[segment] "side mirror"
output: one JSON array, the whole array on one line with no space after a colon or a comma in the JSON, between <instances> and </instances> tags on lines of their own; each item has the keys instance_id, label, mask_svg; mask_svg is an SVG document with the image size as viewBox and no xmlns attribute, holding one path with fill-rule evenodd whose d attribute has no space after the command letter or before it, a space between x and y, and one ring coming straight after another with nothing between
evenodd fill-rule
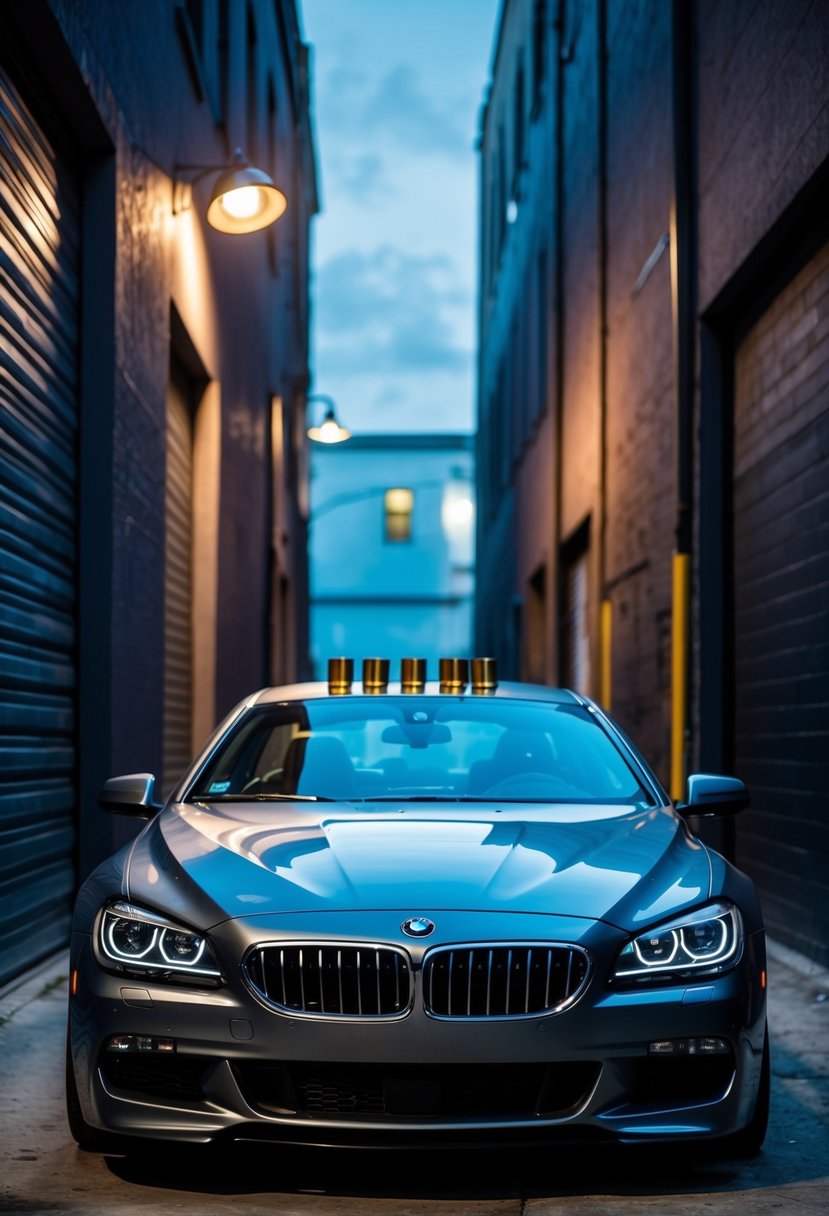
<instances>
[{"instance_id":1,"label":"side mirror","mask_svg":"<svg viewBox=\"0 0 829 1216\"><path fill-rule=\"evenodd\" d=\"M732 777L708 774L691 774L687 780L687 802L677 804L676 809L683 817L694 816L710 817L736 814L749 805L749 796L747 788L741 780Z\"/></svg>"},{"instance_id":2,"label":"side mirror","mask_svg":"<svg viewBox=\"0 0 829 1216\"><path fill-rule=\"evenodd\" d=\"M106 811L130 816L141 819L149 819L161 809L161 805L156 803L154 795L155 778L153 774L143 773L135 773L111 778L106 781L99 794L98 801L101 808Z\"/></svg>"}]
</instances>

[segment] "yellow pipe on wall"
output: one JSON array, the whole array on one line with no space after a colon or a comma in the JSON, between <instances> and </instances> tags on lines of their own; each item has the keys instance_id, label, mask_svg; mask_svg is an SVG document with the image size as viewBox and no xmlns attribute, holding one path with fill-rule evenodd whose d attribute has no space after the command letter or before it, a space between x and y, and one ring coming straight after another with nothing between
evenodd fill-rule
<instances>
[{"instance_id":1,"label":"yellow pipe on wall","mask_svg":"<svg viewBox=\"0 0 829 1216\"><path fill-rule=\"evenodd\" d=\"M673 601L672 624L672 698L670 794L675 801L684 798L685 776L685 762L687 727L687 706L689 639L690 585L690 554L677 552L673 554L672 569L672 587Z\"/></svg>"}]
</instances>

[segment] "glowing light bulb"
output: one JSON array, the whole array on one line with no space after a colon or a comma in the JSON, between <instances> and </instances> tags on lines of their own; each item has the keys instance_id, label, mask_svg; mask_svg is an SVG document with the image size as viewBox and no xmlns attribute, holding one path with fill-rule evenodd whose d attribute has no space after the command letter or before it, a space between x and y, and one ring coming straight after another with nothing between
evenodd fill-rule
<instances>
[{"instance_id":1,"label":"glowing light bulb","mask_svg":"<svg viewBox=\"0 0 829 1216\"><path fill-rule=\"evenodd\" d=\"M262 197L260 189L255 186L244 186L221 195L221 206L225 212L237 219L247 219L256 215L262 208Z\"/></svg>"}]
</instances>

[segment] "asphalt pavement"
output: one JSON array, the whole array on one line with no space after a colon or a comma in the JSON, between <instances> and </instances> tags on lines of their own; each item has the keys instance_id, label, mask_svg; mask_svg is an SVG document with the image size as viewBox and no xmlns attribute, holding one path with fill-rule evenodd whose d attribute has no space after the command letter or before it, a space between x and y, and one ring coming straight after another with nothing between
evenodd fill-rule
<instances>
[{"instance_id":1,"label":"asphalt pavement","mask_svg":"<svg viewBox=\"0 0 829 1216\"><path fill-rule=\"evenodd\" d=\"M769 1014L772 1067L771 1122L763 1152L752 1161L700 1166L672 1157L625 1155L609 1170L590 1159L561 1160L550 1156L527 1163L501 1157L412 1164L384 1158L335 1159L310 1152L227 1162L175 1153L141 1161L83 1153L75 1147L66 1124L63 1094L63 1067L68 971L67 953L55 956L0 991L0 1211L11 1216L169 1216L172 1211L214 1216L278 1212L284 1216L521 1216L607 1216L612 1213L700 1216L743 1216L748 1203L754 1216L779 1216L796 1210L799 1216L824 1216L829 1209L829 972L772 940L769 944Z\"/></svg>"}]
</instances>

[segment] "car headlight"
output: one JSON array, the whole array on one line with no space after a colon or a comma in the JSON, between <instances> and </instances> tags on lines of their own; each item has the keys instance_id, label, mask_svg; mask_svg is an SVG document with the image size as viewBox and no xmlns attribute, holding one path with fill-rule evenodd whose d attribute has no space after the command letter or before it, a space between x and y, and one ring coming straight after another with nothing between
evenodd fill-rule
<instances>
[{"instance_id":1,"label":"car headlight","mask_svg":"<svg viewBox=\"0 0 829 1216\"><path fill-rule=\"evenodd\" d=\"M657 979L699 978L704 974L714 974L729 969L739 959L743 933L741 917L736 907L726 902L717 902L652 928L629 941L619 956L612 974L614 980L639 982Z\"/></svg>"},{"instance_id":2,"label":"car headlight","mask_svg":"<svg viewBox=\"0 0 829 1216\"><path fill-rule=\"evenodd\" d=\"M99 937L100 950L106 959L117 965L116 969L145 975L149 978L178 980L189 977L200 982L221 980L221 973L209 944L204 936L148 910L123 901L117 901L105 907L100 918Z\"/></svg>"}]
</instances>

